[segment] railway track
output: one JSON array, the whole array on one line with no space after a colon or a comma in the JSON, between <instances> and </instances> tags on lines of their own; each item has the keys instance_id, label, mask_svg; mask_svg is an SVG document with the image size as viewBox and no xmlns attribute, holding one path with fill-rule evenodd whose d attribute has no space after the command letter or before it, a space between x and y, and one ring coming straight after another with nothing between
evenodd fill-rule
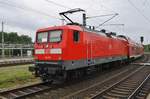
<instances>
[{"instance_id":1,"label":"railway track","mask_svg":"<svg viewBox=\"0 0 150 99\"><path fill-rule=\"evenodd\" d=\"M47 91L51 91L51 90L55 91L57 89L62 87L63 86L59 87L57 85L54 87L53 85L53 87L49 84L43 83L39 83L39 84L28 86L16 89L14 89L6 91L0 92L0 99L2 98L3 99L18 99L22 98L29 97L37 95L42 95L40 94ZM114 76L114 77L121 76L119 75L123 74L126 72L128 71L126 70L125 69L124 73L123 72L119 73L115 75ZM65 99L72 99L71 97L73 96L70 96L66 98L62 98ZM142 84L142 88L145 88L143 86ZM94 99L96 98L91 98ZM144 90L146 89L142 89ZM45 99L44 97L43 99Z\"/></svg>"},{"instance_id":2,"label":"railway track","mask_svg":"<svg viewBox=\"0 0 150 99\"><path fill-rule=\"evenodd\" d=\"M75 92L62 98L63 99L74 99L78 98L85 99L116 99L121 98L125 99L129 97L129 99L133 99L133 97L141 97L142 96L137 93L140 93L145 96L142 97L146 97L147 93L150 88L149 84L150 85L148 80L150 79L149 75L150 71L150 68L148 67L142 66L133 72L122 78L122 79L111 85L105 85L105 87L101 89L102 83L94 86L86 88L77 92ZM143 88L143 91L139 90L142 88ZM146 88L143 87L146 86ZM147 87L148 85L149 87ZM146 93L143 93L144 92ZM136 93L136 96L135 95Z\"/></svg>"},{"instance_id":3,"label":"railway track","mask_svg":"<svg viewBox=\"0 0 150 99\"><path fill-rule=\"evenodd\" d=\"M145 99L147 95L148 93L149 95L150 89L150 73L146 78L139 86L129 97L129 99L135 99L133 98L141 99Z\"/></svg>"},{"instance_id":4,"label":"railway track","mask_svg":"<svg viewBox=\"0 0 150 99\"><path fill-rule=\"evenodd\" d=\"M28 96L33 95L42 91L44 91L52 89L51 85L49 84L51 83L40 83L32 85L19 88L9 90L1 92L0 93L0 99L17 99L24 98Z\"/></svg>"},{"instance_id":5,"label":"railway track","mask_svg":"<svg viewBox=\"0 0 150 99\"><path fill-rule=\"evenodd\" d=\"M118 98L133 99L137 96L134 95L138 93L136 92L141 89L139 88L143 87L141 86L144 85L147 80L150 79L150 71L147 71L145 70L149 68L141 67L141 68L130 74L126 77L122 79L118 82L114 84L106 89L98 93L92 97L89 98L94 99L107 99ZM140 97L144 99L145 98L147 94L143 94L143 95L144 96ZM147 93L149 92L147 91L146 91Z\"/></svg>"},{"instance_id":6,"label":"railway track","mask_svg":"<svg viewBox=\"0 0 150 99\"><path fill-rule=\"evenodd\" d=\"M98 84L96 83L102 83L108 80L114 79L110 82L108 83L113 83L117 81L115 80L118 80L125 75L126 75L130 72L131 72L135 69L139 67L135 66L132 66L134 67L129 67L125 69L125 67L123 70L123 68L116 71L112 73L107 75L105 71L105 75L104 73L105 77L101 76L101 77L97 79L98 78L93 79L93 76L91 80L91 78L87 78L86 80L86 77L83 81L79 80L79 81L74 80L76 81L71 81L66 84L66 83L62 86L57 88L57 89L45 91L35 95L30 96L32 97L27 97L27 99L61 99L61 98L71 94L79 90L83 90L81 89L85 90L83 89L88 87L87 86L93 87L94 86ZM107 76L109 75L114 75L112 76ZM92 86L90 85L91 83L92 85ZM105 78L108 77L107 79ZM97 80L100 79L102 80ZM107 82L106 84L108 84ZM83 99L82 97L81 99Z\"/></svg>"},{"instance_id":7,"label":"railway track","mask_svg":"<svg viewBox=\"0 0 150 99\"><path fill-rule=\"evenodd\" d=\"M36 96L38 95L39 96L43 98L41 99L52 99L49 97L53 97L53 95L58 94L56 95L60 98L56 98L54 99L61 99L61 98L66 99L77 99L75 98L71 98L74 97L78 97L79 94L82 95L79 97L82 97L86 96L87 97L86 98L92 98L94 96L100 92L100 91L94 89L93 87L95 87L100 88L96 86L98 86L103 83L105 83L104 87L105 89L109 87L110 83L111 85L113 84L117 81L124 77L124 76L128 75L128 73L133 71L136 68L132 68L131 70L128 69L121 72L117 74L113 74L115 75L103 81L98 83L99 84L95 84L85 89L79 90L81 91L75 92L75 89L74 92L69 91L68 93L67 90L70 90L71 87L66 87L71 85L72 84L68 85L69 84L65 85L54 85L52 86L51 84L41 83L34 85L24 87L16 89L14 89L6 91L0 92L0 99L2 98L3 99L11 99L26 98L30 99L31 96L31 99L35 99L35 95ZM92 96L91 94L87 92L85 96L84 94L84 92L88 90L90 93L90 88L92 88L92 92L96 92L96 94L92 94ZM141 88L145 88L143 86L143 84ZM54 92L55 94L51 94L52 91L52 93ZM112 81L107 81L110 80L113 79ZM77 87L80 87L76 85L74 85ZM46 93L48 93L47 95L46 97ZM86 95L90 95L89 97ZM138 66L136 69L139 68ZM36 99L40 99L38 98L36 97L37 98ZM148 70L147 68L146 70ZM81 92L79 93L77 92ZM84 96L82 96L83 94ZM82 99L84 98L80 98Z\"/></svg>"}]
</instances>

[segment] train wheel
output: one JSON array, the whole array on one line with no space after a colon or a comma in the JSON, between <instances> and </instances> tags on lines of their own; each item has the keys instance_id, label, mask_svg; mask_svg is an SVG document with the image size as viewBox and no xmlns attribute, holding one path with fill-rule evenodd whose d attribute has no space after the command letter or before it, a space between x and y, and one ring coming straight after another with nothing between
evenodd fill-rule
<instances>
[{"instance_id":1,"label":"train wheel","mask_svg":"<svg viewBox=\"0 0 150 99\"><path fill-rule=\"evenodd\" d=\"M52 83L53 81L54 80L47 78L49 77L41 77L42 82L48 83Z\"/></svg>"},{"instance_id":2,"label":"train wheel","mask_svg":"<svg viewBox=\"0 0 150 99\"><path fill-rule=\"evenodd\" d=\"M76 70L74 71L72 76L74 80L75 79L82 78L84 74L84 70L80 69L78 70Z\"/></svg>"},{"instance_id":3,"label":"train wheel","mask_svg":"<svg viewBox=\"0 0 150 99\"><path fill-rule=\"evenodd\" d=\"M56 76L52 79L54 79L54 83L57 84L64 83L67 79L67 75L68 75L66 71L62 72L62 73L58 75L54 75Z\"/></svg>"},{"instance_id":4,"label":"train wheel","mask_svg":"<svg viewBox=\"0 0 150 99\"><path fill-rule=\"evenodd\" d=\"M102 65L98 65L97 67L97 71L100 72L102 71Z\"/></svg>"}]
</instances>

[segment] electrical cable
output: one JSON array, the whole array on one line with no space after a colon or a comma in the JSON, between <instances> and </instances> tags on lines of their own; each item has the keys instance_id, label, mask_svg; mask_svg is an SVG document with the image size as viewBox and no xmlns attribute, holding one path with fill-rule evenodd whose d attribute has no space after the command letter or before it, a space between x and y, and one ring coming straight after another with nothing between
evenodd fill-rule
<instances>
[{"instance_id":1,"label":"electrical cable","mask_svg":"<svg viewBox=\"0 0 150 99\"><path fill-rule=\"evenodd\" d=\"M107 22L111 20L119 14L117 13L110 18L102 23L98 26L95 28L98 28Z\"/></svg>"},{"instance_id":2,"label":"electrical cable","mask_svg":"<svg viewBox=\"0 0 150 99\"><path fill-rule=\"evenodd\" d=\"M19 6L8 3L1 1L0 0L0 4L2 4L13 7L21 9L27 11L33 12L38 14L43 15L57 19L59 19L59 20L61 19L57 18L56 17L43 12L30 8Z\"/></svg>"},{"instance_id":3,"label":"electrical cable","mask_svg":"<svg viewBox=\"0 0 150 99\"><path fill-rule=\"evenodd\" d=\"M150 21L150 19L141 12L141 10L140 10L129 0L128 1L132 6L133 7L135 8L138 13L140 13L140 15L142 15L144 19L148 21L149 23Z\"/></svg>"},{"instance_id":4,"label":"electrical cable","mask_svg":"<svg viewBox=\"0 0 150 99\"><path fill-rule=\"evenodd\" d=\"M61 4L59 4L53 1L49 0L44 0L47 2L55 5L61 7L69 9L71 9L71 8Z\"/></svg>"},{"instance_id":5,"label":"electrical cable","mask_svg":"<svg viewBox=\"0 0 150 99\"><path fill-rule=\"evenodd\" d=\"M105 15L99 15L95 16L87 17L87 19L93 18L102 17L111 16L115 14L107 14Z\"/></svg>"}]
</instances>

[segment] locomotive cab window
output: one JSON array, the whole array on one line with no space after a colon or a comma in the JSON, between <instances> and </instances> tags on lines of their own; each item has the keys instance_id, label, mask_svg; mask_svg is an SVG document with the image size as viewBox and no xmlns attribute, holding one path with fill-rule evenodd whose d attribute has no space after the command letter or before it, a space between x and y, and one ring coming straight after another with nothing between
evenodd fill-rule
<instances>
[{"instance_id":1,"label":"locomotive cab window","mask_svg":"<svg viewBox=\"0 0 150 99\"><path fill-rule=\"evenodd\" d=\"M42 33L38 33L37 36L37 41L38 43L47 42L47 38L48 34L47 32L40 32Z\"/></svg>"},{"instance_id":2,"label":"locomotive cab window","mask_svg":"<svg viewBox=\"0 0 150 99\"><path fill-rule=\"evenodd\" d=\"M79 42L80 38L80 32L78 31L74 31L73 34L73 38L74 42Z\"/></svg>"},{"instance_id":3,"label":"locomotive cab window","mask_svg":"<svg viewBox=\"0 0 150 99\"><path fill-rule=\"evenodd\" d=\"M62 31L61 30L58 30L54 31L50 31L49 34L49 42L60 42L62 38Z\"/></svg>"}]
</instances>

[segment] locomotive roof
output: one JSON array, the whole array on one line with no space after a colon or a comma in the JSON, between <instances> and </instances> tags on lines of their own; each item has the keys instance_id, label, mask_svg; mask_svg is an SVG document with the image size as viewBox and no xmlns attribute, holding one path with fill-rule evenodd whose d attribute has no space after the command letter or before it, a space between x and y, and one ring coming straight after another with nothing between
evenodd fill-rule
<instances>
[{"instance_id":1,"label":"locomotive roof","mask_svg":"<svg viewBox=\"0 0 150 99\"><path fill-rule=\"evenodd\" d=\"M54 30L65 29L69 29L76 30L83 31L83 28L81 26L73 25L64 25L62 26L55 26L44 28L38 29L37 32L41 32L45 31Z\"/></svg>"},{"instance_id":2,"label":"locomotive roof","mask_svg":"<svg viewBox=\"0 0 150 99\"><path fill-rule=\"evenodd\" d=\"M97 30L93 30L79 25L63 25L63 26L52 26L52 27L42 28L37 30L37 32L51 31L50 30L72 29L72 30L78 30L78 31L89 31L89 32L93 32L94 33L95 32L95 33L100 33L100 31ZM118 35L118 36L116 36L117 38L120 37L125 39L128 40L132 44L138 45L138 46L142 44L136 43L136 42L129 38L130 38L123 35ZM103 33L104 34L107 36L106 33ZM102 33L102 32L101 33Z\"/></svg>"}]
</instances>

